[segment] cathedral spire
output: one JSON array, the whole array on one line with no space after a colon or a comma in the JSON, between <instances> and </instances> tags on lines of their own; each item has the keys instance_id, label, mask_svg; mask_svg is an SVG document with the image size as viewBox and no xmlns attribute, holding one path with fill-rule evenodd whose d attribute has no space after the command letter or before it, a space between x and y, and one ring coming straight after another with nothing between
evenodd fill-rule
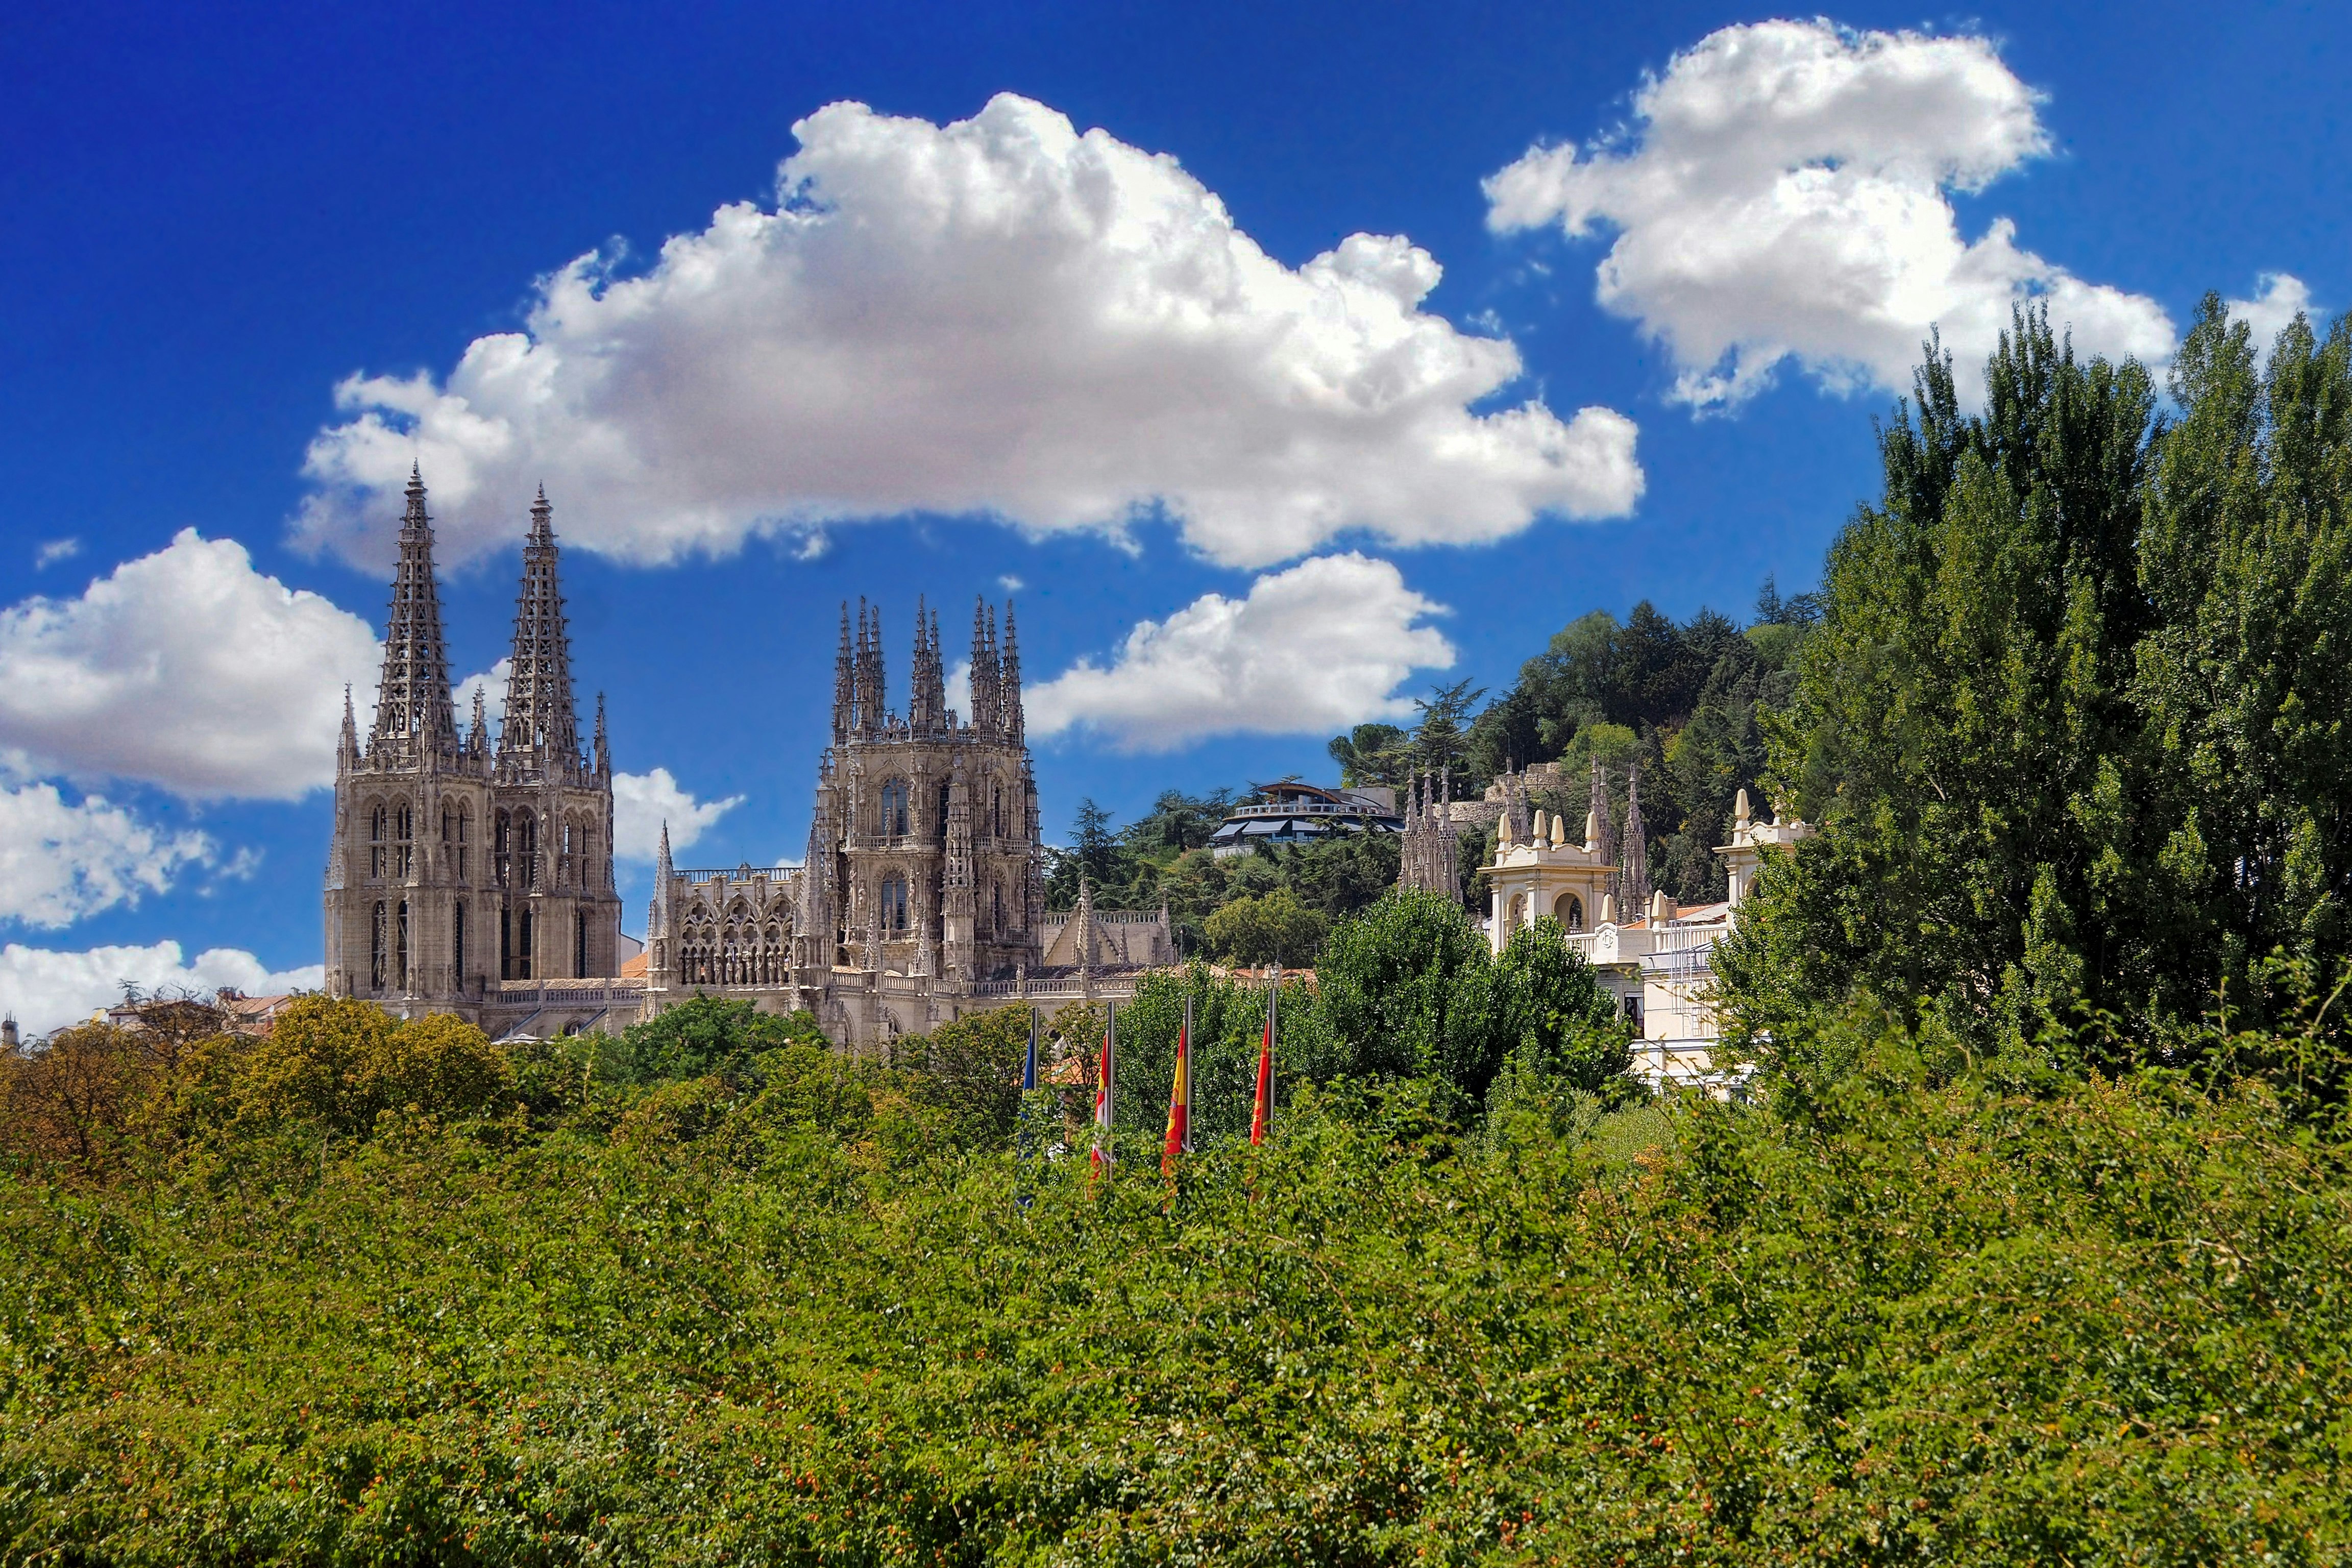
<instances>
[{"instance_id":1,"label":"cathedral spire","mask_svg":"<svg viewBox=\"0 0 2352 1568\"><path fill-rule=\"evenodd\" d=\"M593 737L593 762L598 773L610 773L610 762L604 694L601 690L597 696Z\"/></svg>"},{"instance_id":2,"label":"cathedral spire","mask_svg":"<svg viewBox=\"0 0 2352 1568\"><path fill-rule=\"evenodd\" d=\"M433 537L420 470L414 466L406 491L406 508L398 538L399 557L394 578L373 740L406 749L413 758L455 747L455 721L432 554Z\"/></svg>"},{"instance_id":3,"label":"cathedral spire","mask_svg":"<svg viewBox=\"0 0 2352 1568\"><path fill-rule=\"evenodd\" d=\"M344 771L356 763L358 752L355 720L350 683L345 682L344 700L338 755L338 772Z\"/></svg>"},{"instance_id":4,"label":"cathedral spire","mask_svg":"<svg viewBox=\"0 0 2352 1568\"><path fill-rule=\"evenodd\" d=\"M998 720L998 666L992 621L983 598L976 597L971 658L970 694L972 728L982 732L994 732Z\"/></svg>"},{"instance_id":5,"label":"cathedral spire","mask_svg":"<svg viewBox=\"0 0 2352 1568\"><path fill-rule=\"evenodd\" d=\"M860 669L859 717L861 728L869 732L879 732L887 723L887 684L884 661L882 616L878 604L872 607L867 624L866 644Z\"/></svg>"},{"instance_id":6,"label":"cathedral spire","mask_svg":"<svg viewBox=\"0 0 2352 1568\"><path fill-rule=\"evenodd\" d=\"M653 891L648 912L648 940L669 936L667 912L673 870L666 817L661 823Z\"/></svg>"},{"instance_id":7,"label":"cathedral spire","mask_svg":"<svg viewBox=\"0 0 2352 1568\"><path fill-rule=\"evenodd\" d=\"M1017 742L1024 736L1024 721L1021 691L1021 676L1013 604L1009 598L1005 609L1003 649L1000 663L1000 679L1002 685L1002 728L1009 737Z\"/></svg>"},{"instance_id":8,"label":"cathedral spire","mask_svg":"<svg viewBox=\"0 0 2352 1568\"><path fill-rule=\"evenodd\" d=\"M834 747L837 754L845 747L853 725L853 713L855 699L854 663L848 605L845 598L842 604L839 644L836 658L833 722Z\"/></svg>"},{"instance_id":9,"label":"cathedral spire","mask_svg":"<svg viewBox=\"0 0 2352 1568\"><path fill-rule=\"evenodd\" d=\"M935 618L929 613L925 601L919 595L914 649L909 721L917 734L935 734L943 723L945 711L944 675L935 632Z\"/></svg>"},{"instance_id":10,"label":"cathedral spire","mask_svg":"<svg viewBox=\"0 0 2352 1568\"><path fill-rule=\"evenodd\" d=\"M472 710L467 746L467 754L478 758L487 753L489 742L486 708L486 682L475 684L472 699Z\"/></svg>"},{"instance_id":11,"label":"cathedral spire","mask_svg":"<svg viewBox=\"0 0 2352 1568\"><path fill-rule=\"evenodd\" d=\"M577 765L580 752L575 701L569 663L568 633L558 574L558 552L551 527L551 510L542 487L532 507L518 599L509 684L499 745L503 754L537 753L543 765Z\"/></svg>"},{"instance_id":12,"label":"cathedral spire","mask_svg":"<svg viewBox=\"0 0 2352 1568\"><path fill-rule=\"evenodd\" d=\"M1639 798L1639 763L1637 759L1630 768L1627 785L1627 805L1622 841L1623 868L1620 879L1624 896L1622 903L1627 910L1647 909L1652 889L1646 861L1646 828L1643 818Z\"/></svg>"}]
</instances>

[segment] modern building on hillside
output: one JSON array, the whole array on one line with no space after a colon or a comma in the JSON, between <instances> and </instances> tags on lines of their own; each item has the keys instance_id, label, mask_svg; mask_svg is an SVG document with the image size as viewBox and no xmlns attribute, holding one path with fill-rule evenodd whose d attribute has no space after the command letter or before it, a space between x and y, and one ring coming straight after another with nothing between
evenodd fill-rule
<instances>
[{"instance_id":1,"label":"modern building on hillside","mask_svg":"<svg viewBox=\"0 0 2352 1568\"><path fill-rule=\"evenodd\" d=\"M1314 843L1339 836L1371 833L1396 834L1403 829L1392 790L1386 787L1328 788L1293 780L1253 786L1256 799L1233 808L1207 841L1213 855L1220 858L1246 853L1260 843L1271 846Z\"/></svg>"}]
</instances>

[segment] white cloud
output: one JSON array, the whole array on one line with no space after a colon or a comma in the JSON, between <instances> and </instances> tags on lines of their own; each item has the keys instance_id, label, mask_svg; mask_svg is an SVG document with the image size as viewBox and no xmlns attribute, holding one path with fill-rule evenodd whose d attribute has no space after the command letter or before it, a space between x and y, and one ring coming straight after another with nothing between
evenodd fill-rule
<instances>
[{"instance_id":1,"label":"white cloud","mask_svg":"<svg viewBox=\"0 0 2352 1568\"><path fill-rule=\"evenodd\" d=\"M614 779L615 857L651 861L656 855L660 830L667 821L674 854L689 847L724 814L744 801L740 795L702 803L680 786L667 768L657 767L646 774L615 773Z\"/></svg>"},{"instance_id":2,"label":"white cloud","mask_svg":"<svg viewBox=\"0 0 2352 1568\"><path fill-rule=\"evenodd\" d=\"M10 943L0 949L0 1010L11 1013L28 1034L42 1034L81 1020L121 999L122 982L129 981L147 994L189 991L209 993L227 984L253 995L322 987L325 974L320 964L274 973L252 953L234 949L210 949L184 963L181 944L166 940L151 946L104 946L79 952L50 951Z\"/></svg>"},{"instance_id":3,"label":"white cloud","mask_svg":"<svg viewBox=\"0 0 2352 1568\"><path fill-rule=\"evenodd\" d=\"M502 657L487 671L467 677L453 687L453 700L458 723L463 728L470 728L473 702L477 691L482 695L490 736L495 737L503 720L504 701L512 669L511 656Z\"/></svg>"},{"instance_id":4,"label":"white cloud","mask_svg":"<svg viewBox=\"0 0 2352 1568\"><path fill-rule=\"evenodd\" d=\"M701 231L671 237L642 275L624 276L614 257L588 255L541 279L524 331L478 338L446 378L352 375L336 392L349 420L320 432L306 462L317 488L294 525L298 539L373 563L384 559L412 459L421 459L451 559L512 546L533 481L547 479L568 542L641 561L734 550L752 533L800 534L828 522L918 510L993 517L1030 531L1119 530L1139 512L1163 507L1195 549L1231 565L1270 565L1357 529L1402 543L1479 542L1515 534L1543 512L1586 518L1629 512L1643 489L1630 419L1597 406L1563 422L1538 400L1483 414L1469 410L1520 377L1517 350L1419 309L1441 274L1435 259L1403 238L1357 234L1295 270L1267 256L1173 157L1145 153L1025 99L1002 94L971 120L940 126L837 102L796 125L801 150L781 165L776 205L729 205Z\"/></svg>"},{"instance_id":5,"label":"white cloud","mask_svg":"<svg viewBox=\"0 0 2352 1568\"><path fill-rule=\"evenodd\" d=\"M135 904L143 894L165 892L183 868L212 864L215 851L207 835L159 830L125 809L94 795L70 804L53 784L15 784L0 779L0 919L52 930L120 904Z\"/></svg>"},{"instance_id":6,"label":"white cloud","mask_svg":"<svg viewBox=\"0 0 2352 1568\"><path fill-rule=\"evenodd\" d=\"M1634 95L1633 125L1591 147L1536 148L1486 181L1490 226L1502 233L1557 224L1573 238L1612 228L1616 237L1598 270L1598 300L1665 345L1678 368L1675 396L1699 406L1736 404L1769 384L1775 365L1790 357L1830 389L1905 389L1930 327L1938 328L1969 391L2016 303L2042 300L2082 350L2162 361L2175 344L2172 323L2154 300L2086 281L2017 245L2013 223L1997 218L1976 242L1963 240L1947 190L1974 192L2051 149L2037 97L1980 37L1850 31L1825 22L1778 21L1723 28L1680 55Z\"/></svg>"},{"instance_id":7,"label":"white cloud","mask_svg":"<svg viewBox=\"0 0 2352 1568\"><path fill-rule=\"evenodd\" d=\"M0 750L19 753L33 771L138 780L191 798L256 797L289 799L331 781L344 681L372 695L379 668L379 645L367 622L313 593L293 590L255 570L245 548L232 540L208 541L186 529L163 550L125 563L71 600L36 596L0 612Z\"/></svg>"},{"instance_id":8,"label":"white cloud","mask_svg":"<svg viewBox=\"0 0 2352 1568\"><path fill-rule=\"evenodd\" d=\"M2284 330L2297 314L2312 315L2313 308L2309 287L2296 277L2281 271L2260 274L2256 296L2250 300L2230 300L2224 302L2232 319L2247 322L2252 342L2257 351L2266 357L2279 332Z\"/></svg>"},{"instance_id":9,"label":"white cloud","mask_svg":"<svg viewBox=\"0 0 2352 1568\"><path fill-rule=\"evenodd\" d=\"M42 542L36 550L35 562L37 570L44 570L54 563L73 558L81 552L81 542L78 538L68 537Z\"/></svg>"},{"instance_id":10,"label":"white cloud","mask_svg":"<svg viewBox=\"0 0 2352 1568\"><path fill-rule=\"evenodd\" d=\"M1140 622L1108 668L1084 661L1025 695L1030 729L1042 736L1085 726L1129 751L1171 751L1207 735L1229 732L1285 733L1330 731L1371 719L1403 717L1412 704L1393 692L1416 668L1451 667L1456 651L1438 631L1421 621L1444 608L1407 587L1393 563L1349 553L1313 558L1277 574L1259 577L1243 600L1210 593L1161 622Z\"/></svg>"}]
</instances>

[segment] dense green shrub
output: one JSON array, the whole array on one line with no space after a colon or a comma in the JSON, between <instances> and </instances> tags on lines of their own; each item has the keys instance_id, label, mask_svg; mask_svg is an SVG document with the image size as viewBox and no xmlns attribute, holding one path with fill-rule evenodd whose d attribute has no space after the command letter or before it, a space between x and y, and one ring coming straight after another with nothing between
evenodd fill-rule
<instances>
[{"instance_id":1,"label":"dense green shrub","mask_svg":"<svg viewBox=\"0 0 2352 1568\"><path fill-rule=\"evenodd\" d=\"M2352 1177L2332 1124L2294 1120L2260 1087L2063 1077L2028 1087L1925 1075L1909 1036L1863 1034L1823 1047L1843 1065L1756 1109L1688 1103L1577 1118L1545 1136L1472 1138L1450 1121L1458 1096L1424 1079L1299 1089L1266 1149L1221 1142L1167 1181L1146 1161L1098 1183L1080 1160L1020 1163L1004 1145L940 1163L786 1113L751 1160L739 1133L793 1073L775 1068L759 1097L690 1079L656 1091L665 1115L692 1102L698 1129L666 1142L551 1131L513 1143L459 1129L253 1157L238 1186L194 1177L75 1193L19 1173L0 1185L0 1561L159 1563L1121 1560L1336 1562L2336 1562L2352 1551Z\"/></svg>"}]
</instances>

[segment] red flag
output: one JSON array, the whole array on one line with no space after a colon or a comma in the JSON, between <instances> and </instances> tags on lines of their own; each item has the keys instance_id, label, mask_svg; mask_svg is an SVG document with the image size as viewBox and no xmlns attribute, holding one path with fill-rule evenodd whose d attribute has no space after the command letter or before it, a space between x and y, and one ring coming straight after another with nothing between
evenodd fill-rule
<instances>
[{"instance_id":1,"label":"red flag","mask_svg":"<svg viewBox=\"0 0 2352 1568\"><path fill-rule=\"evenodd\" d=\"M1163 1173L1172 1174L1178 1155L1190 1150L1189 1106L1191 1068L1189 1054L1190 998L1186 1002L1184 1023L1181 1026L1173 1085L1164 1142L1162 1164Z\"/></svg>"},{"instance_id":2,"label":"red flag","mask_svg":"<svg viewBox=\"0 0 2352 1568\"><path fill-rule=\"evenodd\" d=\"M1113 1114L1114 1048L1116 1027L1116 1005L1108 1005L1108 1016L1101 1047L1095 1120L1095 1134L1091 1158L1095 1173L1100 1175L1114 1161L1110 1144Z\"/></svg>"},{"instance_id":3,"label":"red flag","mask_svg":"<svg viewBox=\"0 0 2352 1568\"><path fill-rule=\"evenodd\" d=\"M1254 1146L1263 1143L1270 1116L1271 1100L1272 1049L1274 1041L1276 996L1279 979L1269 992L1269 1001L1255 1089L1253 1118L1250 1139Z\"/></svg>"}]
</instances>

